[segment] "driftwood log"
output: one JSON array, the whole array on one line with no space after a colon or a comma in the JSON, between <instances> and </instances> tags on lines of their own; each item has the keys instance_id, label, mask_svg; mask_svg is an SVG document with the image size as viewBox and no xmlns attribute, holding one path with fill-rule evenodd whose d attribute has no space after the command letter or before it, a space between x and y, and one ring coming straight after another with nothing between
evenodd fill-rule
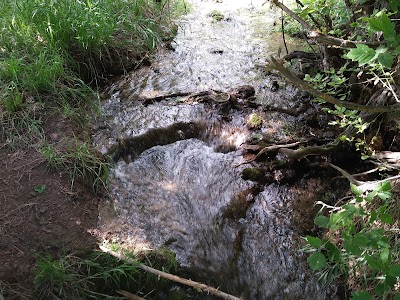
<instances>
[{"instance_id":1,"label":"driftwood log","mask_svg":"<svg viewBox=\"0 0 400 300\"><path fill-rule=\"evenodd\" d=\"M243 85L229 90L225 92L211 89L206 91L196 92L180 92L163 95L155 96L156 97L137 99L145 105L148 105L168 99L180 97L186 97L185 102L198 101L209 101L217 103L225 103L230 101L234 101L238 99L242 99L243 100L251 98L255 95L255 90L253 86L247 85Z\"/></svg>"}]
</instances>

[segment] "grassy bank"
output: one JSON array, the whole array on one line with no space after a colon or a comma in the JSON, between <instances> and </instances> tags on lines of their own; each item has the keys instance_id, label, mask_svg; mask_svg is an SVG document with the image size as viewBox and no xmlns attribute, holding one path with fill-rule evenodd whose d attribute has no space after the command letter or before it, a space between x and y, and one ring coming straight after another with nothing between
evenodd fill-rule
<instances>
[{"instance_id":1,"label":"grassy bank","mask_svg":"<svg viewBox=\"0 0 400 300\"><path fill-rule=\"evenodd\" d=\"M171 15L181 11L185 6L184 1L120 0L97 0L93 1L67 0L5 0L0 2L0 38L2 42L0 48L0 124L1 134L7 147L35 146L54 165L54 155L59 156L56 166L72 170L73 177L77 174L86 175L96 169L96 167L85 168L98 160L92 152L83 147L80 140L90 144L82 134L65 145L52 149L57 151L49 152L45 141L47 120L54 116L71 120L73 124L84 128L89 118L99 111L99 100L95 90L101 84L105 82L110 75L120 74L136 66L159 46L164 39L168 39L172 31ZM95 173L87 177L96 179L100 173ZM89 158L89 163L85 164L85 157ZM104 182L106 178L102 178L96 182Z\"/></svg>"},{"instance_id":2,"label":"grassy bank","mask_svg":"<svg viewBox=\"0 0 400 300\"><path fill-rule=\"evenodd\" d=\"M151 53L166 40L170 39L175 28L171 19L185 10L185 0L92 0L0 0L0 160L4 169L1 178L4 185L4 212L0 226L0 236L7 230L7 237L1 243L0 255L3 259L0 269L0 299L32 299L58 297L71 297L85 294L85 298L101 299L95 295L97 288L92 289L96 284L114 282L123 277L123 282L130 282L135 272L133 268L95 253L80 259L69 253L93 247L94 239L87 231L97 219L96 198L85 191L77 181L83 182L97 192L107 186L108 160L91 148L90 133L90 121L100 110L97 89L113 76L137 67L143 60L151 58ZM70 188L68 181L58 173L69 174ZM47 172L46 165L61 172ZM36 271L36 292L33 286L33 275ZM37 260L41 255L54 258ZM22 249L18 255L14 254L15 249ZM36 212L40 205L40 218ZM20 218L29 223L19 222Z\"/></svg>"},{"instance_id":3,"label":"grassy bank","mask_svg":"<svg viewBox=\"0 0 400 300\"><path fill-rule=\"evenodd\" d=\"M40 299L122 299L120 295L120 290L128 290L137 294L149 296L157 293L157 288L162 287L167 288L171 286L171 283L150 274L146 274L138 268L138 264L150 264L154 267L161 269L167 272L176 272L176 266L175 255L167 249L163 249L146 253L135 253L127 250L123 251L118 247L122 252L136 263L130 263L121 261L110 255L99 251L94 251L80 256L72 255L65 255L58 259L53 259L50 257L44 257L39 259L35 281L36 288L38 292L37 297Z\"/></svg>"}]
</instances>

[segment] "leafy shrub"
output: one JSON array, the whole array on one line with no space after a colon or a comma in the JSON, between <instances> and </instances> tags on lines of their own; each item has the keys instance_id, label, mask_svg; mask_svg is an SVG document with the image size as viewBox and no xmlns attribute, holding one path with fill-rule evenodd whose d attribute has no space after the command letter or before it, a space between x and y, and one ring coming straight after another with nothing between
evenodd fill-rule
<instances>
[{"instance_id":1,"label":"leafy shrub","mask_svg":"<svg viewBox=\"0 0 400 300\"><path fill-rule=\"evenodd\" d=\"M312 270L318 271L322 280L326 282L341 277L352 283L353 295L351 299L372 299L372 295L385 299L389 297L395 297L392 299L400 299L400 294L396 287L400 282L400 262L398 238L398 224L395 224L393 213L399 214L391 194L391 186L389 182L379 183L373 190L365 191L352 184L351 187L354 197L351 201L334 207L323 204L324 208L330 209L328 216L318 215L315 219L315 224L326 231L324 238L309 236L305 237L308 244L303 250L312 254L307 259Z\"/></svg>"}]
</instances>

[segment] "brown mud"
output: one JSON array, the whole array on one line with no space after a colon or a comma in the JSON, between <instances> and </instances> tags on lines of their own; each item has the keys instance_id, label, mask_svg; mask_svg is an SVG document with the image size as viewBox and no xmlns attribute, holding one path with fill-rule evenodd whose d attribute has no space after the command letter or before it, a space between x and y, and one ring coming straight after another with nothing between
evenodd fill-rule
<instances>
[{"instance_id":1,"label":"brown mud","mask_svg":"<svg viewBox=\"0 0 400 300\"><path fill-rule=\"evenodd\" d=\"M5 147L5 141L0 139L0 240L0 284L3 295L7 300L18 299L35 299L34 292L34 283L35 267L38 257L51 255L55 259L67 253L81 254L96 248L96 240L99 196L95 195L89 188L77 183L71 188L71 180L68 176L50 168L42 155L32 148L12 150ZM49 119L43 128L48 130L49 137L55 139L65 138L66 133L79 132L70 121Z\"/></svg>"}]
</instances>

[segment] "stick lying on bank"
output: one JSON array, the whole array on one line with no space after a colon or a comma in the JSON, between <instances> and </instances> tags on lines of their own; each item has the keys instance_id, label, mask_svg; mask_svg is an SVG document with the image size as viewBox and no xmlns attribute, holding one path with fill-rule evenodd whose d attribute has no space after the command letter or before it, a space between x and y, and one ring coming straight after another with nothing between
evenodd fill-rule
<instances>
[{"instance_id":1,"label":"stick lying on bank","mask_svg":"<svg viewBox=\"0 0 400 300\"><path fill-rule=\"evenodd\" d=\"M135 265L139 268L147 272L161 277L175 282L189 286L201 291L209 293L227 300L242 300L242 299L226 293L221 291L217 289L204 284L200 283L187 279L158 270L147 266L130 259L119 253L113 251L105 247L100 245L99 247L102 251L111 255L119 259Z\"/></svg>"}]
</instances>

